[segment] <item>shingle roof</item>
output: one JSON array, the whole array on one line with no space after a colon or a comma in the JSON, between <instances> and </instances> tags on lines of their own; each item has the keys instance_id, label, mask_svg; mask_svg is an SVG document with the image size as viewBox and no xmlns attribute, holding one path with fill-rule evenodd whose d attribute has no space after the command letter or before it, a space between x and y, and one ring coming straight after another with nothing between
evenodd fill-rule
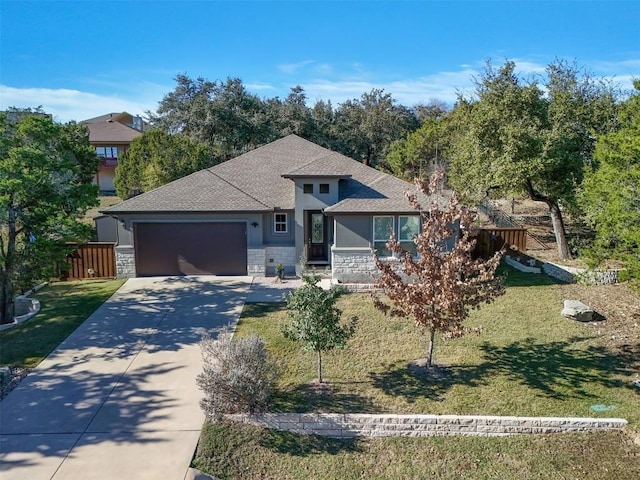
<instances>
[{"instance_id":1,"label":"shingle roof","mask_svg":"<svg viewBox=\"0 0 640 480\"><path fill-rule=\"evenodd\" d=\"M302 177L340 177L339 203L325 209L327 213L390 212L398 213L410 212L411 208L405 198L405 191L415 190L413 185L294 135L290 135L206 170L200 171L106 209L104 213L163 212L191 212L270 211L277 207L286 210L293 210L295 206L295 194L291 178Z\"/></svg>"},{"instance_id":2,"label":"shingle roof","mask_svg":"<svg viewBox=\"0 0 640 480\"><path fill-rule=\"evenodd\" d=\"M132 198L104 210L105 213L138 213L147 212L151 213L172 212L210 212L214 211L227 212L252 211L265 211L270 210L267 206L208 170L201 170L178 180Z\"/></svg>"},{"instance_id":3,"label":"shingle roof","mask_svg":"<svg viewBox=\"0 0 640 480\"><path fill-rule=\"evenodd\" d=\"M90 143L111 143L115 144L122 143L129 143L134 139L142 134L142 132L116 121L108 121L89 123L84 124L89 128L89 139Z\"/></svg>"}]
</instances>

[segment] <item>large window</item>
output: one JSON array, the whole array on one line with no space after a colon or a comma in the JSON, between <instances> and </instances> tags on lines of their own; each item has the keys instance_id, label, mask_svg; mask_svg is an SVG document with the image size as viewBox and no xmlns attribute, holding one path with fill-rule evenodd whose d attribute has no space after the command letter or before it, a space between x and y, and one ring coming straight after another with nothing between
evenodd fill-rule
<instances>
[{"instance_id":1,"label":"large window","mask_svg":"<svg viewBox=\"0 0 640 480\"><path fill-rule=\"evenodd\" d=\"M398 240L402 249L416 255L417 251L414 241L414 237L420 233L420 216L399 216L398 221Z\"/></svg>"},{"instance_id":2,"label":"large window","mask_svg":"<svg viewBox=\"0 0 640 480\"><path fill-rule=\"evenodd\" d=\"M373 219L373 231L374 249L379 257L388 257L392 256L392 251L385 246L394 230L394 216L375 216Z\"/></svg>"},{"instance_id":3,"label":"large window","mask_svg":"<svg viewBox=\"0 0 640 480\"><path fill-rule=\"evenodd\" d=\"M100 146L95 148L97 156L101 158L113 158L117 159L118 157L118 147L112 146Z\"/></svg>"},{"instance_id":4,"label":"large window","mask_svg":"<svg viewBox=\"0 0 640 480\"><path fill-rule=\"evenodd\" d=\"M274 233L288 233L287 213L274 213Z\"/></svg>"}]
</instances>

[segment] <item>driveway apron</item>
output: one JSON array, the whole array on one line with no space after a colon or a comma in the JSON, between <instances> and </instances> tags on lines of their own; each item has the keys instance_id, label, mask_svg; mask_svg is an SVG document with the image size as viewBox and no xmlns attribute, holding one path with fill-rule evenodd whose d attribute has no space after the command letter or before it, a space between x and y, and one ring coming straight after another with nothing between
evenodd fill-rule
<instances>
[{"instance_id":1,"label":"driveway apron","mask_svg":"<svg viewBox=\"0 0 640 480\"><path fill-rule=\"evenodd\" d=\"M130 279L79 327L0 403L0 476L2 480L25 479L35 480L116 479L122 478L184 480L205 418L199 407L201 394L194 381L202 366L198 343L204 333L214 336L225 326L235 326L251 285L251 277L194 276L190 277L159 277Z\"/></svg>"}]
</instances>

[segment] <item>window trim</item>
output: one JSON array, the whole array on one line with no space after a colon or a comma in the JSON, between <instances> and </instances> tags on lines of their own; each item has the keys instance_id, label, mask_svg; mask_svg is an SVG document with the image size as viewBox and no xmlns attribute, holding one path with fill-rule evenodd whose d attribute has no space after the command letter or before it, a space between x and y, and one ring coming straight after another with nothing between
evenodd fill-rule
<instances>
[{"instance_id":1,"label":"window trim","mask_svg":"<svg viewBox=\"0 0 640 480\"><path fill-rule=\"evenodd\" d=\"M274 212L273 217L273 234L289 234L288 227L288 212ZM284 225L284 230L277 230L278 225ZM277 219L279 215L283 215L285 219L281 220Z\"/></svg>"}]
</instances>

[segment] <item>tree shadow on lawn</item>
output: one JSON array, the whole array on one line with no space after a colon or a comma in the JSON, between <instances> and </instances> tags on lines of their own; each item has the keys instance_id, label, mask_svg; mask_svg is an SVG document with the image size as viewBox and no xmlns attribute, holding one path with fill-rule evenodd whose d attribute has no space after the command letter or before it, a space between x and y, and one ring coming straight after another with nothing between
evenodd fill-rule
<instances>
[{"instance_id":1,"label":"tree shadow on lawn","mask_svg":"<svg viewBox=\"0 0 640 480\"><path fill-rule=\"evenodd\" d=\"M393 364L389 364L387 370L380 372L369 372L374 387L383 390L386 394L397 397L403 397L408 403L412 403L422 398L428 398L435 401L442 401L445 395L454 385L461 384L474 387L485 384L490 366L485 363L479 365L465 366L461 365L455 366L436 366L431 373L426 367L412 367L411 362L400 362ZM419 368L424 372L419 374Z\"/></svg>"},{"instance_id":2,"label":"tree shadow on lawn","mask_svg":"<svg viewBox=\"0 0 640 480\"><path fill-rule=\"evenodd\" d=\"M328 382L321 385L314 383L283 387L275 393L272 408L273 412L284 412L305 413L309 412L324 413L359 413L363 412L376 413L381 411L370 400L358 394L342 391L342 383L337 382L333 383ZM352 385L356 382L349 382L343 385Z\"/></svg>"},{"instance_id":3,"label":"tree shadow on lawn","mask_svg":"<svg viewBox=\"0 0 640 480\"><path fill-rule=\"evenodd\" d=\"M327 453L331 455L335 455L344 452L348 453L361 451L360 440L355 438L343 439L326 437L317 435L305 435L288 432L269 429L265 429L262 434L259 441L260 445L271 450L288 455L299 456L306 456L316 454Z\"/></svg>"},{"instance_id":4,"label":"tree shadow on lawn","mask_svg":"<svg viewBox=\"0 0 640 480\"><path fill-rule=\"evenodd\" d=\"M266 317L274 313L281 311L285 308L285 302L254 302L256 303L249 302L245 302L242 312L241 317L256 318Z\"/></svg>"},{"instance_id":5,"label":"tree shadow on lawn","mask_svg":"<svg viewBox=\"0 0 640 480\"><path fill-rule=\"evenodd\" d=\"M577 343L584 341L589 338L574 337L564 341L543 343L531 338L500 347L485 342L480 348L484 354L484 361L477 365L440 367L440 375L430 375L428 371L421 375L414 373L407 362L391 364L385 372L373 372L369 374L374 386L390 395L404 397L407 402L412 403L423 397L440 402L446 393L455 385L474 387L488 385L493 377L501 375L533 390L536 395L560 400L571 397L589 398L594 396L589 390L588 385L598 384L607 388L633 388L627 383L615 376L631 376L640 363L639 359L640 347L628 345L615 352L601 346L576 347Z\"/></svg>"},{"instance_id":6,"label":"tree shadow on lawn","mask_svg":"<svg viewBox=\"0 0 640 480\"><path fill-rule=\"evenodd\" d=\"M623 349L614 352L602 346L589 346L580 349L574 345L589 338L573 337L565 341L540 343L530 337L503 347L499 347L486 343L481 346L487 364L491 365L491 373L505 375L510 379L535 390L538 395L561 400L570 397L588 398L595 396L587 390L590 384L598 384L607 388L631 387L617 376L631 376L634 372L633 366L638 364L638 350L633 348Z\"/></svg>"}]
</instances>

